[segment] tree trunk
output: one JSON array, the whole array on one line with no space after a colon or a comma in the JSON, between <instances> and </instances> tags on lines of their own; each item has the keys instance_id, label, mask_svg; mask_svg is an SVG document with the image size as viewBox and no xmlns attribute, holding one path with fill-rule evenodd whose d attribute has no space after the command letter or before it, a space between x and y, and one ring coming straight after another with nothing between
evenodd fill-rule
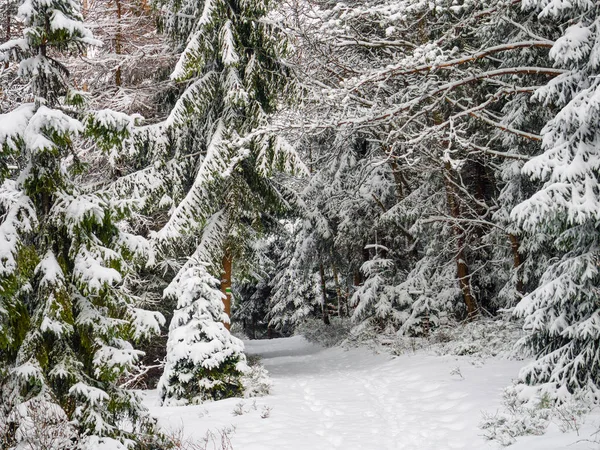
<instances>
[{"instance_id":1,"label":"tree trunk","mask_svg":"<svg viewBox=\"0 0 600 450\"><path fill-rule=\"evenodd\" d=\"M400 166L391 153L392 152L387 152L390 159L389 164L392 170L392 174L394 179L397 201L399 202L403 200L407 194L406 190L408 190L408 184L404 176L401 171Z\"/></svg>"},{"instance_id":2,"label":"tree trunk","mask_svg":"<svg viewBox=\"0 0 600 450\"><path fill-rule=\"evenodd\" d=\"M3 42L8 42L11 38L11 4L9 0L7 0L6 5L6 25L5 23L6 32L5 41ZM9 67L9 61L7 58L4 65L4 69L8 69Z\"/></svg>"},{"instance_id":3,"label":"tree trunk","mask_svg":"<svg viewBox=\"0 0 600 450\"><path fill-rule=\"evenodd\" d=\"M330 323L329 313L327 308L326 291L326 285L325 280L324 267L322 263L320 263L319 270L321 283L322 299L322 316L324 324L329 325Z\"/></svg>"},{"instance_id":4,"label":"tree trunk","mask_svg":"<svg viewBox=\"0 0 600 450\"><path fill-rule=\"evenodd\" d=\"M332 266L336 291L338 311L338 315L340 318L344 316L344 303L347 303L343 299L343 295L339 281L339 277L337 269L334 263ZM346 308L347 311L347 305Z\"/></svg>"},{"instance_id":5,"label":"tree trunk","mask_svg":"<svg viewBox=\"0 0 600 450\"><path fill-rule=\"evenodd\" d=\"M468 320L472 320L477 316L478 312L477 304L471 290L469 278L469 270L464 251L465 239L463 230L457 222L453 226L453 230L457 240L457 251L455 256L457 267L457 276L465 304L467 308ZM452 185L453 175L453 169L449 161L444 162L444 179L447 197L447 201L451 216L456 219L460 218L460 208L454 186Z\"/></svg>"},{"instance_id":6,"label":"tree trunk","mask_svg":"<svg viewBox=\"0 0 600 450\"><path fill-rule=\"evenodd\" d=\"M115 0L116 4L117 18L117 29L115 37L115 54L119 56L122 52L122 32L121 27L122 11L122 7L121 0ZM115 85L119 87L122 85L122 73L120 65L120 61L116 70L115 75Z\"/></svg>"},{"instance_id":7,"label":"tree trunk","mask_svg":"<svg viewBox=\"0 0 600 450\"><path fill-rule=\"evenodd\" d=\"M364 283L364 277L359 267L353 270L353 284L355 290ZM367 244L363 244L362 253L362 263L367 262L370 258L370 254L368 249L364 248Z\"/></svg>"},{"instance_id":8,"label":"tree trunk","mask_svg":"<svg viewBox=\"0 0 600 450\"><path fill-rule=\"evenodd\" d=\"M522 256L519 252L519 243L517 238L514 234L509 234L509 239L511 243L511 248L513 256L513 265L515 270L519 270L518 269L522 263ZM517 273L517 280L516 289L519 294L524 294L524 287L522 277L520 273Z\"/></svg>"},{"instance_id":9,"label":"tree trunk","mask_svg":"<svg viewBox=\"0 0 600 450\"><path fill-rule=\"evenodd\" d=\"M359 269L354 269L353 274L353 286L356 288L362 284L363 282L362 275Z\"/></svg>"},{"instance_id":10,"label":"tree trunk","mask_svg":"<svg viewBox=\"0 0 600 450\"><path fill-rule=\"evenodd\" d=\"M224 305L224 311L227 315L231 322L231 288L232 266L233 259L231 254L229 250L226 250L222 260L223 268L223 273L221 283L221 291L224 295L223 303ZM226 321L225 326L229 331L230 327L230 321L228 324Z\"/></svg>"}]
</instances>

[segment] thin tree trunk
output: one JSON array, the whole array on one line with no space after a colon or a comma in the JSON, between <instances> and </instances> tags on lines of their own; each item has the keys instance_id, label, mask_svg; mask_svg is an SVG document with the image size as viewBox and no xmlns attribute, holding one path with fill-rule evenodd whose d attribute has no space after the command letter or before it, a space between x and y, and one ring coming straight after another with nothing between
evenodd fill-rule
<instances>
[{"instance_id":1,"label":"thin tree trunk","mask_svg":"<svg viewBox=\"0 0 600 450\"><path fill-rule=\"evenodd\" d=\"M351 276L347 276L345 281L346 289L346 296L345 301L346 311L346 317L350 317L351 316L350 311L351 306L350 303L351 297L356 288L354 284L355 281L354 276L350 277Z\"/></svg>"},{"instance_id":2,"label":"thin tree trunk","mask_svg":"<svg viewBox=\"0 0 600 450\"><path fill-rule=\"evenodd\" d=\"M6 14L6 33L5 42L8 42L11 38L11 8L10 1L7 1Z\"/></svg>"},{"instance_id":3,"label":"thin tree trunk","mask_svg":"<svg viewBox=\"0 0 600 450\"><path fill-rule=\"evenodd\" d=\"M355 288L359 286L363 283L362 276L362 275L359 269L355 269L353 272L353 285Z\"/></svg>"},{"instance_id":4,"label":"thin tree trunk","mask_svg":"<svg viewBox=\"0 0 600 450\"><path fill-rule=\"evenodd\" d=\"M355 289L360 286L364 283L364 277L360 269L360 267L353 269L353 285ZM370 259L370 254L368 249L364 248L367 245L363 243L362 254L363 263L369 261Z\"/></svg>"},{"instance_id":5,"label":"thin tree trunk","mask_svg":"<svg viewBox=\"0 0 600 450\"><path fill-rule=\"evenodd\" d=\"M337 269L335 265L333 263L332 267L334 278L335 285L336 289L337 302L338 310L338 315L340 318L344 316L344 312L343 303L344 303L341 288L339 281L339 277Z\"/></svg>"},{"instance_id":6,"label":"thin tree trunk","mask_svg":"<svg viewBox=\"0 0 600 450\"><path fill-rule=\"evenodd\" d=\"M399 202L403 200L407 194L406 190L408 190L408 184L405 178L400 169L399 165L392 155L388 153L390 159L389 163L392 170L396 192L396 196L398 201Z\"/></svg>"},{"instance_id":7,"label":"thin tree trunk","mask_svg":"<svg viewBox=\"0 0 600 450\"><path fill-rule=\"evenodd\" d=\"M84 21L87 21L88 17L88 11L89 9L88 0L83 0L82 3L82 15L84 19ZM82 85L82 89L84 92L88 92L89 88L88 81L84 80ZM83 46L81 56L86 57L88 56L87 49L88 51L88 46Z\"/></svg>"},{"instance_id":8,"label":"thin tree trunk","mask_svg":"<svg viewBox=\"0 0 600 450\"><path fill-rule=\"evenodd\" d=\"M322 299L322 316L324 324L329 325L330 323L329 313L327 308L326 291L326 284L325 280L324 267L321 262L319 266L319 271L321 283Z\"/></svg>"},{"instance_id":9,"label":"thin tree trunk","mask_svg":"<svg viewBox=\"0 0 600 450\"><path fill-rule=\"evenodd\" d=\"M518 270L522 263L522 256L519 252L519 244L518 239L514 234L509 234L509 239L511 243L511 248L513 256L513 265L515 270ZM519 272L517 275L517 280L516 289L519 294L524 294L524 287L522 277Z\"/></svg>"},{"instance_id":10,"label":"thin tree trunk","mask_svg":"<svg viewBox=\"0 0 600 450\"><path fill-rule=\"evenodd\" d=\"M7 0L6 5L6 22L5 26L6 30L5 42L8 42L11 38L11 6L10 0ZM4 68L7 69L9 68L9 63L8 58L4 64Z\"/></svg>"},{"instance_id":11,"label":"thin tree trunk","mask_svg":"<svg viewBox=\"0 0 600 450\"><path fill-rule=\"evenodd\" d=\"M117 29L115 37L115 54L120 55L122 52L122 32L121 27L122 11L122 7L121 0L115 0L116 4L117 18ZM115 85L119 87L122 85L122 72L119 61L119 65L116 70L115 75Z\"/></svg>"},{"instance_id":12,"label":"thin tree trunk","mask_svg":"<svg viewBox=\"0 0 600 450\"><path fill-rule=\"evenodd\" d=\"M457 266L457 276L463 297L467 310L468 319L471 320L477 316L478 312L477 304L471 290L469 279L469 270L464 251L465 240L464 233L459 224L453 224L453 230L457 240L457 250L455 258ZM447 197L447 201L451 216L456 219L460 218L460 208L455 190L451 180L453 180L453 169L449 161L444 162L444 179Z\"/></svg>"},{"instance_id":13,"label":"thin tree trunk","mask_svg":"<svg viewBox=\"0 0 600 450\"><path fill-rule=\"evenodd\" d=\"M223 269L223 273L221 283L221 291L224 295L223 302L224 306L224 310L231 322L231 290L232 268L233 259L230 251L226 250L222 261ZM228 324L226 321L225 326L229 331L230 327L230 321Z\"/></svg>"},{"instance_id":14,"label":"thin tree trunk","mask_svg":"<svg viewBox=\"0 0 600 450\"><path fill-rule=\"evenodd\" d=\"M367 248L366 247L368 243L369 242L365 242L363 245L362 252L363 259L363 263L366 262L370 261L371 257L371 254L369 249Z\"/></svg>"}]
</instances>

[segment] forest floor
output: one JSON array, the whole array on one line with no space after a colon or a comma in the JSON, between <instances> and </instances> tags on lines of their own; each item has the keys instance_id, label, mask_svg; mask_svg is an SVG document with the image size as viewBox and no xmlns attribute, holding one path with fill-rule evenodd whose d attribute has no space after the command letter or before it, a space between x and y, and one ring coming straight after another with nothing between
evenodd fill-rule
<instances>
[{"instance_id":1,"label":"forest floor","mask_svg":"<svg viewBox=\"0 0 600 450\"><path fill-rule=\"evenodd\" d=\"M499 448L499 444L485 439L479 425L483 413L493 414L501 408L502 392L525 362L499 358L476 358L469 356L440 356L424 350L393 356L364 348L324 348L310 343L300 336L289 338L245 342L248 353L260 356L274 383L269 396L250 399L229 399L196 406L176 407L158 407L156 391L144 391L145 401L162 426L185 440L199 443L198 449L269 450L327 450L331 449L362 450L404 449L409 450L475 450ZM587 441L598 427L598 415L591 415L587 423L568 433L562 433L557 426L550 425L545 435L520 437L509 450L562 450L600 449L599 443Z\"/></svg>"}]
</instances>

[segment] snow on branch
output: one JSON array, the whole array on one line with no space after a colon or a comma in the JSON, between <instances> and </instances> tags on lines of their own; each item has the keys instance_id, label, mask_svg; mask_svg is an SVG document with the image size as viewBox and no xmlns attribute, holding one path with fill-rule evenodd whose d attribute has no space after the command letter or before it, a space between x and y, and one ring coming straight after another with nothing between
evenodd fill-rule
<instances>
[{"instance_id":1,"label":"snow on branch","mask_svg":"<svg viewBox=\"0 0 600 450\"><path fill-rule=\"evenodd\" d=\"M11 180L5 180L0 187L0 212L3 208L6 211L0 224L0 275L7 276L13 273L17 268L17 256L25 234L30 233L34 230L38 223L37 215L33 204L31 200L22 190L18 188L15 182Z\"/></svg>"},{"instance_id":2,"label":"snow on branch","mask_svg":"<svg viewBox=\"0 0 600 450\"><path fill-rule=\"evenodd\" d=\"M425 64L417 66L413 68L406 69L406 63L393 67L389 68L359 82L359 83L351 89L355 90L367 83L375 83L389 79L392 76L404 76L420 72L429 72L469 63L484 58L495 53L526 48L553 48L554 42L547 40L543 41L527 41L504 44L488 48L484 50L457 59L431 64Z\"/></svg>"},{"instance_id":3,"label":"snow on branch","mask_svg":"<svg viewBox=\"0 0 600 450\"><path fill-rule=\"evenodd\" d=\"M189 230L198 221L210 216L214 209L213 198L214 200L216 192L211 192L210 188L216 179L223 176L231 166L231 159L228 148L223 141L225 130L223 122L219 121L209 143L206 155L201 164L192 186L185 197L179 204L163 228L153 235L153 238L159 240L179 237L182 232Z\"/></svg>"}]
</instances>

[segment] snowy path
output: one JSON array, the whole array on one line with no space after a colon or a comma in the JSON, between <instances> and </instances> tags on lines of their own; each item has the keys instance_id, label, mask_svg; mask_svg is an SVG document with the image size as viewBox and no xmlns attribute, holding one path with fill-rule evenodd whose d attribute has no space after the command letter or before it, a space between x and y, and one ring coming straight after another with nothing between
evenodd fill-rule
<instances>
[{"instance_id":1,"label":"snowy path","mask_svg":"<svg viewBox=\"0 0 600 450\"><path fill-rule=\"evenodd\" d=\"M404 356L392 359L387 355L374 355L365 349L344 350L339 348L326 350L311 345L299 337L274 342L262 341L248 343L248 352L264 355L264 363L275 381L273 404L279 401L286 406L290 421L297 425L286 433L292 442L303 443L296 448L393 449L479 449L485 444L478 435L477 423L480 419L480 408L490 405L477 401L482 398L499 397L499 393L517 372L519 364L492 364L478 369L468 363L462 364L453 359L420 355ZM458 366L464 378L449 373ZM486 376L470 377L477 372L486 372ZM289 351L294 356L278 356Z\"/></svg>"},{"instance_id":2,"label":"snowy path","mask_svg":"<svg viewBox=\"0 0 600 450\"><path fill-rule=\"evenodd\" d=\"M494 412L499 406L502 391L516 375L523 362L490 359L483 364L475 364L467 357L432 356L419 353L392 358L388 355L376 355L366 349L324 349L309 343L301 337L246 342L248 353L261 355L274 383L271 396L255 399L231 399L192 407L150 408L164 426L183 429L185 434L201 439L209 429L215 431L230 426L236 427L231 439L234 450L288 450L308 449L381 450L385 449L428 450L477 450L498 447L480 437L482 433L478 428L482 411ZM268 418L260 418L265 408L271 408ZM242 410L243 414L234 416L234 409ZM151 394L147 400L150 405L154 403ZM458 367L460 374L452 373Z\"/></svg>"}]
</instances>

